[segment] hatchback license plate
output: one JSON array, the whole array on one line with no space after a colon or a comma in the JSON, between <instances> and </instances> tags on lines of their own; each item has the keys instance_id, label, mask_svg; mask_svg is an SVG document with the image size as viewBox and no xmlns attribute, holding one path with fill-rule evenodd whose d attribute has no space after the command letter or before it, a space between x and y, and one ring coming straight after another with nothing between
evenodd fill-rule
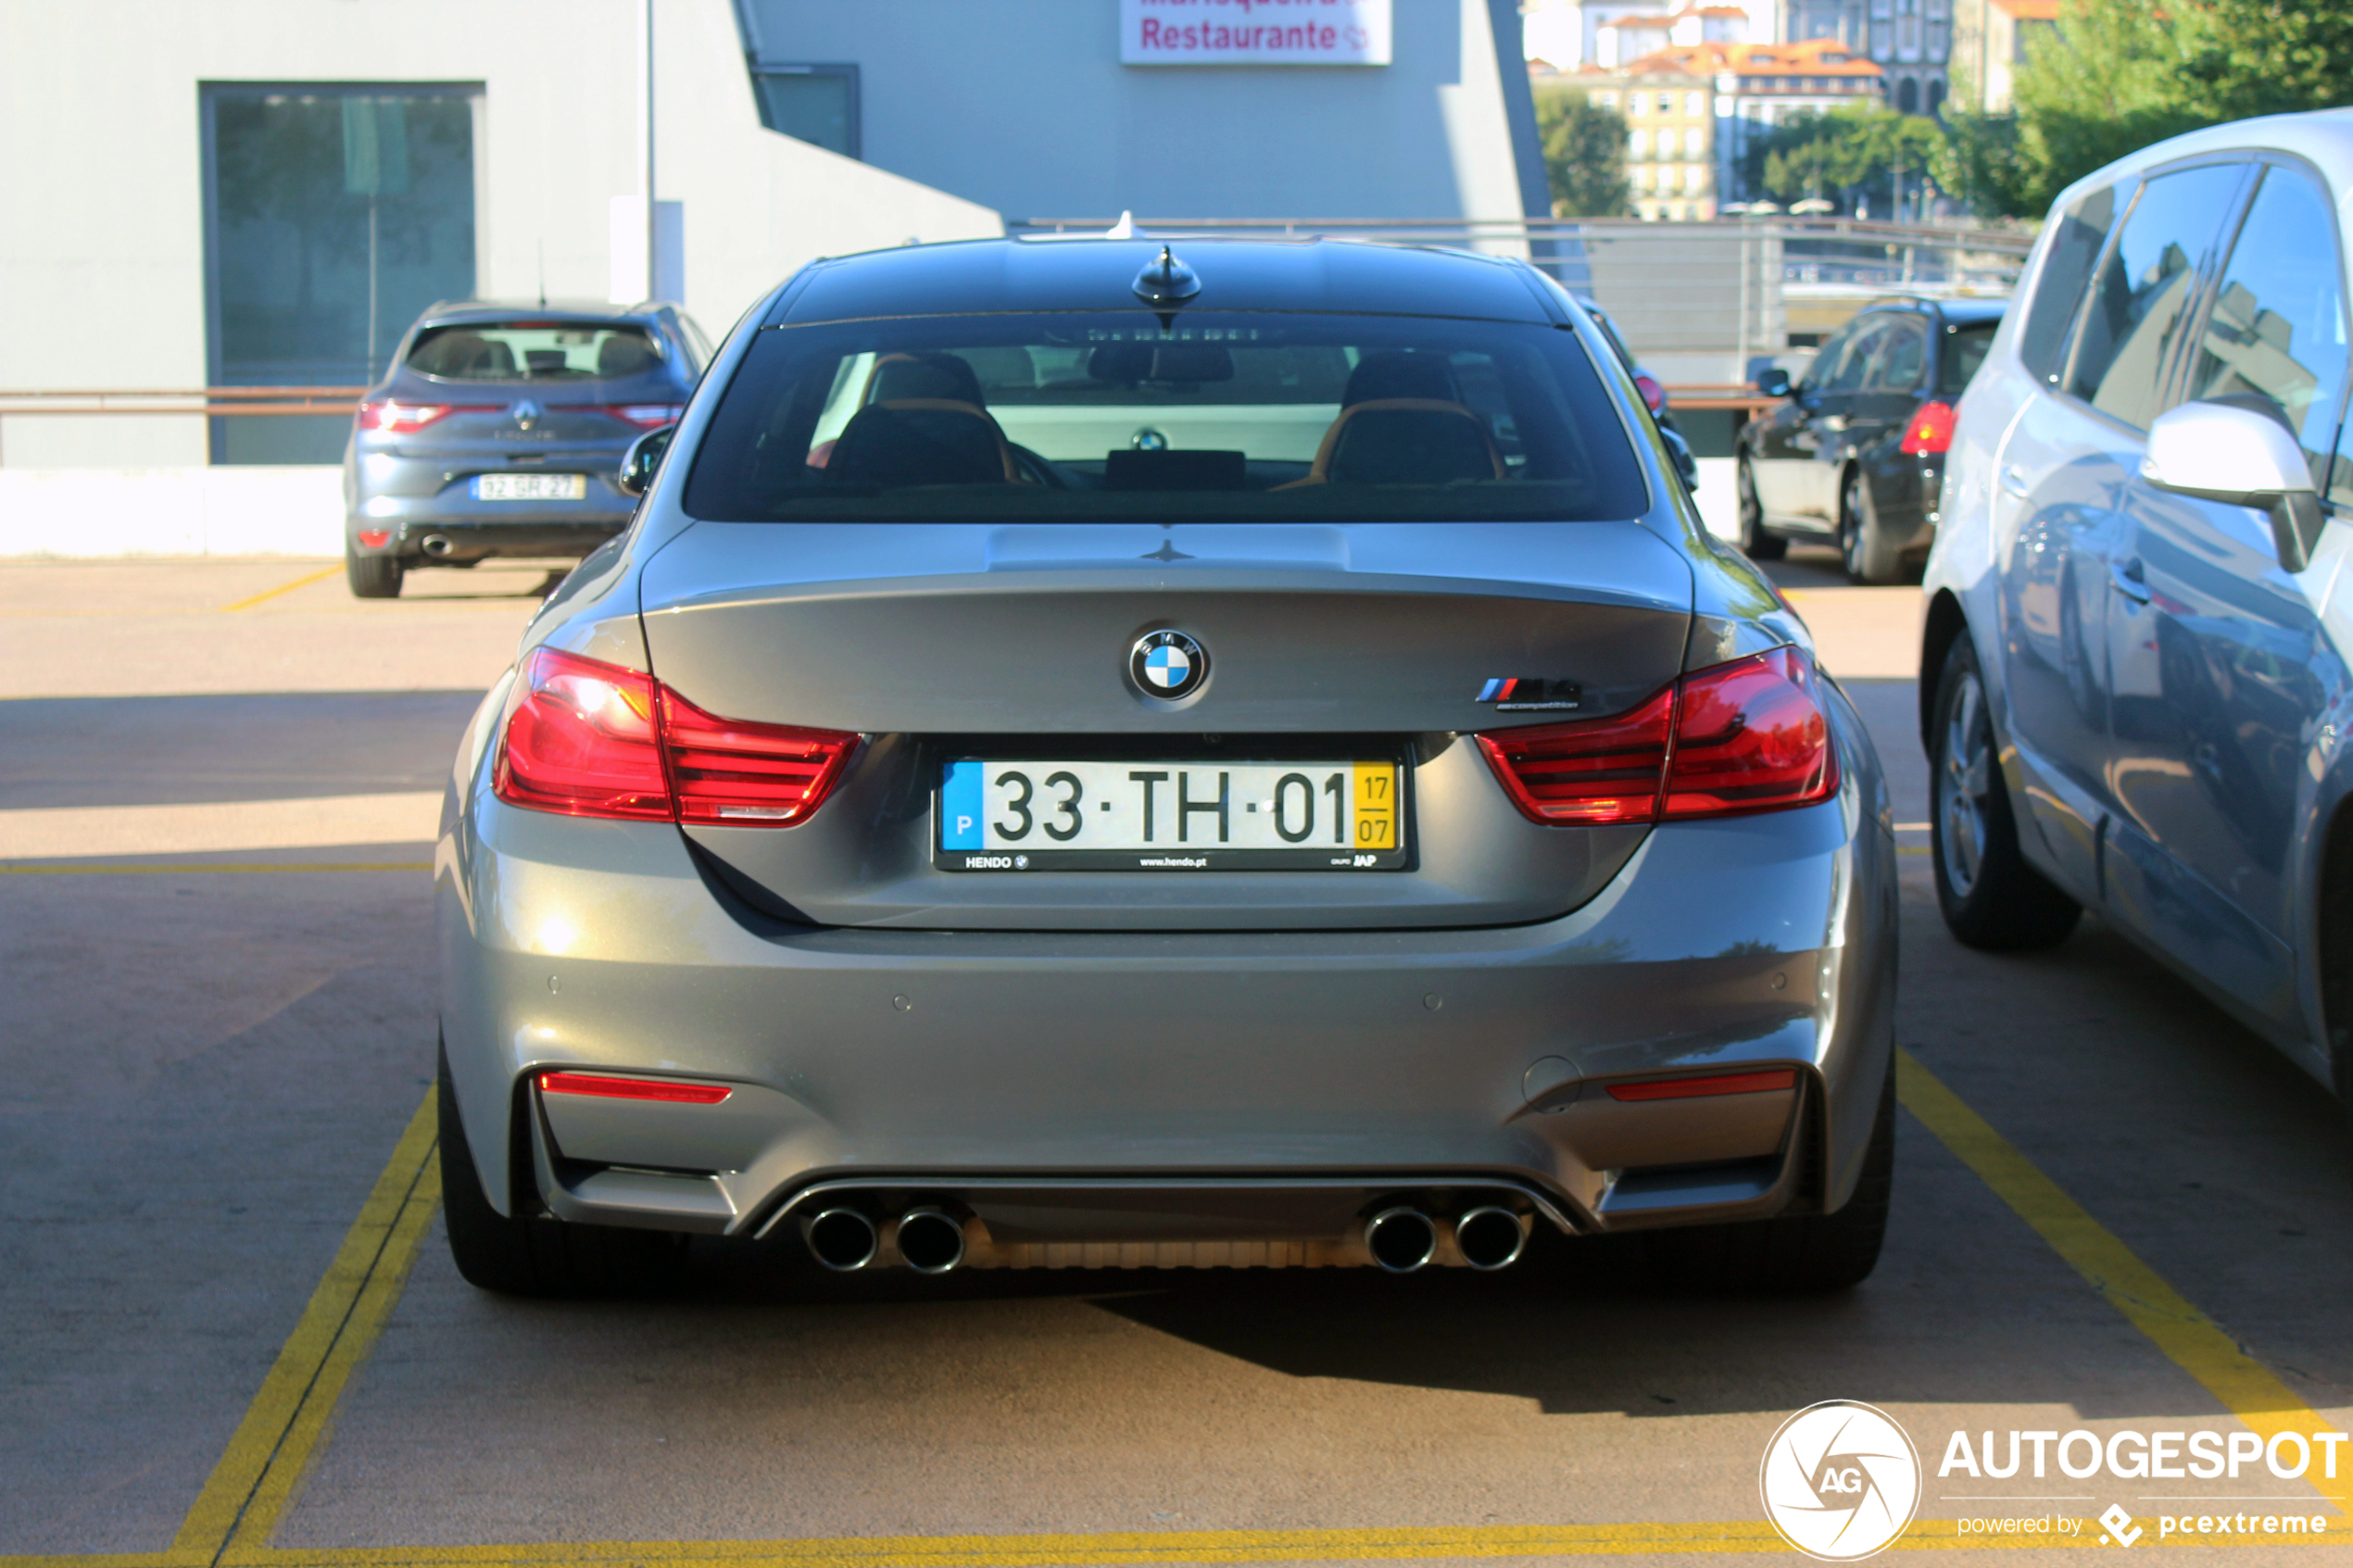
<instances>
[{"instance_id":1,"label":"hatchback license plate","mask_svg":"<svg viewBox=\"0 0 2353 1568\"><path fill-rule=\"evenodd\" d=\"M475 498L483 500L579 500L586 498L586 476L578 474L533 473L529 474L489 474L478 476L473 483Z\"/></svg>"},{"instance_id":2,"label":"hatchback license plate","mask_svg":"<svg viewBox=\"0 0 2353 1568\"><path fill-rule=\"evenodd\" d=\"M938 794L936 864L942 870L977 872L1061 871L1399 870L1406 866L1403 768L1390 759L1302 762L1226 762L1002 760L964 759L948 762Z\"/></svg>"}]
</instances>

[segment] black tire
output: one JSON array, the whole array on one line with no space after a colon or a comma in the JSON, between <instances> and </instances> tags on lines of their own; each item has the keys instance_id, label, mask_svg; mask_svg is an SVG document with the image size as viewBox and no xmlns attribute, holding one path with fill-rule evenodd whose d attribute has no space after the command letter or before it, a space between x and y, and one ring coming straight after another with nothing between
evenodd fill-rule
<instances>
[{"instance_id":1,"label":"black tire","mask_svg":"<svg viewBox=\"0 0 2353 1568\"><path fill-rule=\"evenodd\" d=\"M516 1218L499 1214L487 1201L464 1130L444 1047L438 1062L439 1154L446 1233L459 1274L477 1287L508 1295L560 1298L641 1292L675 1278L683 1261L684 1236L663 1232L569 1223L546 1218Z\"/></svg>"},{"instance_id":2,"label":"black tire","mask_svg":"<svg viewBox=\"0 0 2353 1568\"><path fill-rule=\"evenodd\" d=\"M346 548L346 563L347 583L355 597L371 599L388 599L399 596L406 569L398 558L388 556L362 556Z\"/></svg>"},{"instance_id":3,"label":"black tire","mask_svg":"<svg viewBox=\"0 0 2353 1568\"><path fill-rule=\"evenodd\" d=\"M1788 546L1787 539L1768 532L1764 526L1761 504L1756 495L1749 458L1743 454L1738 461L1736 471L1736 489L1741 549L1753 560L1763 561L1779 560L1785 557Z\"/></svg>"},{"instance_id":4,"label":"black tire","mask_svg":"<svg viewBox=\"0 0 2353 1568\"><path fill-rule=\"evenodd\" d=\"M1859 585L1881 585L1894 583L1899 574L1894 563L1885 558L1887 552L1873 539L1874 532L1865 525L1869 504L1861 470L1850 469L1842 484L1838 540L1843 568L1850 582Z\"/></svg>"},{"instance_id":5,"label":"black tire","mask_svg":"<svg viewBox=\"0 0 2353 1568\"><path fill-rule=\"evenodd\" d=\"M1940 910L1951 933L1965 945L1985 950L2025 950L2055 946L2071 932L2081 916L2081 905L2027 863L2019 849L2016 816L1996 756L1983 686L1970 638L1965 631L1952 642L1939 682L1930 734L1931 777L1931 848Z\"/></svg>"},{"instance_id":6,"label":"black tire","mask_svg":"<svg viewBox=\"0 0 2353 1568\"><path fill-rule=\"evenodd\" d=\"M1881 1250L1892 1192L1895 1110L1894 1061L1889 1062L1862 1170L1848 1201L1833 1213L1787 1216L1763 1221L1665 1230L1644 1234L1646 1258L1655 1279L1680 1289L1728 1293L1821 1294L1852 1288L1871 1274Z\"/></svg>"}]
</instances>

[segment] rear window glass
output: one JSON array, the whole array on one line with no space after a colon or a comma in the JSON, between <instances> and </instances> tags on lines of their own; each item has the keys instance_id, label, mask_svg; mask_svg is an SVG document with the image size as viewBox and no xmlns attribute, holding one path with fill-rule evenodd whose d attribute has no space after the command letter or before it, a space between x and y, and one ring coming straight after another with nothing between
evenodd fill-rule
<instances>
[{"instance_id":1,"label":"rear window glass","mask_svg":"<svg viewBox=\"0 0 2353 1568\"><path fill-rule=\"evenodd\" d=\"M2083 195L2059 220L2042 270L2041 277L2019 336L2018 352L2022 364L2046 382L2056 383L2066 337L2090 281L2091 274L2116 213L2116 190L2108 185Z\"/></svg>"},{"instance_id":2,"label":"rear window glass","mask_svg":"<svg viewBox=\"0 0 2353 1568\"><path fill-rule=\"evenodd\" d=\"M1997 320L1946 327L1938 363L1937 394L1948 398L1960 396L1982 363L1999 325Z\"/></svg>"},{"instance_id":3,"label":"rear window glass","mask_svg":"<svg viewBox=\"0 0 2353 1568\"><path fill-rule=\"evenodd\" d=\"M661 352L651 333L636 325L517 321L454 324L429 328L420 333L405 362L409 369L442 379L472 382L526 382L613 380L639 375L661 366Z\"/></svg>"},{"instance_id":4,"label":"rear window glass","mask_svg":"<svg viewBox=\"0 0 2353 1568\"><path fill-rule=\"evenodd\" d=\"M1639 516L1647 490L1618 415L1574 335L1543 327L1421 319L1189 312L1168 326L1140 312L901 319L762 330L725 393L698 450L684 501L689 514L714 521L1585 521Z\"/></svg>"}]
</instances>

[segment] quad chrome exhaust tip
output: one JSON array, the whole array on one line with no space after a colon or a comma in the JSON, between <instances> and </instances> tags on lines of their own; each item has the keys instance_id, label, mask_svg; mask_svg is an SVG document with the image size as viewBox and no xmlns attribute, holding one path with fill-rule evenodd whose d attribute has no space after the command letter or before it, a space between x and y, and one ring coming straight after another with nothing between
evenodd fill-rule
<instances>
[{"instance_id":1,"label":"quad chrome exhaust tip","mask_svg":"<svg viewBox=\"0 0 2353 1568\"><path fill-rule=\"evenodd\" d=\"M1439 1235L1435 1223L1419 1210L1401 1206L1381 1210L1365 1223L1364 1240L1376 1264L1389 1273L1403 1273L1415 1272L1431 1261L1437 1250Z\"/></svg>"},{"instance_id":2,"label":"quad chrome exhaust tip","mask_svg":"<svg viewBox=\"0 0 2353 1568\"><path fill-rule=\"evenodd\" d=\"M963 1223L951 1214L937 1207L921 1207L908 1210L898 1222L894 1238L899 1254L910 1268L925 1274L943 1274L955 1270L964 1260L966 1246Z\"/></svg>"},{"instance_id":3,"label":"quad chrome exhaust tip","mask_svg":"<svg viewBox=\"0 0 2353 1568\"><path fill-rule=\"evenodd\" d=\"M861 1211L846 1208L833 1208L816 1214L804 1225L804 1238L812 1255L826 1268L838 1272L854 1272L874 1263L880 1250L880 1233L872 1220Z\"/></svg>"},{"instance_id":4,"label":"quad chrome exhaust tip","mask_svg":"<svg viewBox=\"0 0 2353 1568\"><path fill-rule=\"evenodd\" d=\"M1525 1248L1528 1232L1521 1217L1508 1209L1488 1206L1470 1210L1455 1220L1453 1226L1455 1244L1465 1261L1473 1269L1490 1272L1505 1268L1517 1261Z\"/></svg>"}]
</instances>

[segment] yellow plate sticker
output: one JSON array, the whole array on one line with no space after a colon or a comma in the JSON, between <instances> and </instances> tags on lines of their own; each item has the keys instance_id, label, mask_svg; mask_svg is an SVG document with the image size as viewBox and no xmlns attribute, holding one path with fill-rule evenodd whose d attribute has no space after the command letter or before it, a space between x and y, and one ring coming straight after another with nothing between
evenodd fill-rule
<instances>
[{"instance_id":1,"label":"yellow plate sticker","mask_svg":"<svg viewBox=\"0 0 2353 1568\"><path fill-rule=\"evenodd\" d=\"M1389 850L1397 847L1399 769L1390 763L1360 761L1353 764L1354 847L1360 850Z\"/></svg>"}]
</instances>

